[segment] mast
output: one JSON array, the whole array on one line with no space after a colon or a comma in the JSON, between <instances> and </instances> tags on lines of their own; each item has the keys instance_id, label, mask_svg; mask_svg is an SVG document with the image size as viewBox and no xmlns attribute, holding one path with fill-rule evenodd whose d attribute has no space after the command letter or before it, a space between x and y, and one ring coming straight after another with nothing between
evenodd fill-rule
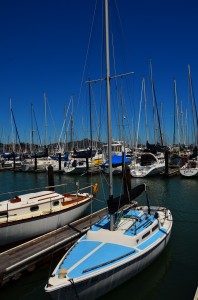
<instances>
[{"instance_id":1,"label":"mast","mask_svg":"<svg viewBox=\"0 0 198 300\"><path fill-rule=\"evenodd\" d=\"M175 99L176 115L177 122L178 138L178 144L180 148L180 130L179 119L178 104L177 91L176 80L174 80L174 91Z\"/></svg>"},{"instance_id":2,"label":"mast","mask_svg":"<svg viewBox=\"0 0 198 300\"><path fill-rule=\"evenodd\" d=\"M143 90L143 79L142 82L142 86L141 90L140 105L139 109L138 124L137 132L136 141L135 147L137 150L138 145L139 131L140 125L141 111L142 104Z\"/></svg>"},{"instance_id":3,"label":"mast","mask_svg":"<svg viewBox=\"0 0 198 300\"><path fill-rule=\"evenodd\" d=\"M148 129L148 125L147 110L147 105L146 101L147 103L146 94L145 79L143 76L143 85L144 101L145 117L146 134L146 141L150 140L149 139Z\"/></svg>"},{"instance_id":4,"label":"mast","mask_svg":"<svg viewBox=\"0 0 198 300\"><path fill-rule=\"evenodd\" d=\"M71 145L71 149L69 150L73 151L73 97L71 97L72 105L71 120L70 136Z\"/></svg>"},{"instance_id":5,"label":"mast","mask_svg":"<svg viewBox=\"0 0 198 300\"><path fill-rule=\"evenodd\" d=\"M31 128L32 126L31 133L31 144L30 151L32 152L33 151L34 137L34 131L33 116L33 105L31 102Z\"/></svg>"},{"instance_id":6,"label":"mast","mask_svg":"<svg viewBox=\"0 0 198 300\"><path fill-rule=\"evenodd\" d=\"M67 117L66 104L64 106L65 123L65 130L64 145L64 151L67 151L67 128L66 123Z\"/></svg>"},{"instance_id":7,"label":"mast","mask_svg":"<svg viewBox=\"0 0 198 300\"><path fill-rule=\"evenodd\" d=\"M47 138L48 135L47 130L47 111L46 113L47 100L46 93L44 93L44 107L45 121L45 144L47 147L47 141L48 143Z\"/></svg>"},{"instance_id":8,"label":"mast","mask_svg":"<svg viewBox=\"0 0 198 300\"><path fill-rule=\"evenodd\" d=\"M188 75L189 83L190 95L192 103L192 114L193 120L194 132L195 144L197 147L198 143L198 117L196 105L195 100L193 88L191 73L190 69L190 65L188 65Z\"/></svg>"},{"instance_id":9,"label":"mast","mask_svg":"<svg viewBox=\"0 0 198 300\"><path fill-rule=\"evenodd\" d=\"M152 92L153 108L154 126L154 132L155 143L159 142L158 141L158 129L159 127L159 130L161 146L163 146L163 139L162 134L160 121L158 109L156 98L155 88L154 83L152 71L152 64L150 59L150 74L151 86ZM158 123L158 128L156 127L155 126L157 126L157 122Z\"/></svg>"},{"instance_id":10,"label":"mast","mask_svg":"<svg viewBox=\"0 0 198 300\"><path fill-rule=\"evenodd\" d=\"M10 114L11 119L11 123L12 135L12 152L15 152L15 148L14 135L14 129L13 122L12 107L12 101L10 97L10 108L11 116Z\"/></svg>"},{"instance_id":11,"label":"mast","mask_svg":"<svg viewBox=\"0 0 198 300\"><path fill-rule=\"evenodd\" d=\"M156 145L157 141L157 133L156 130L157 132L156 122L157 124L156 117L155 108L154 93L153 77L152 68L152 63L150 59L150 80L151 84L152 98L152 104L153 112L154 128L154 141Z\"/></svg>"},{"instance_id":12,"label":"mast","mask_svg":"<svg viewBox=\"0 0 198 300\"><path fill-rule=\"evenodd\" d=\"M109 169L109 201L113 200L113 185L112 166L112 148L111 150L112 145L112 141L111 122L111 112L110 93L110 66L109 47L109 27L108 8L108 0L105 0L105 25L106 45L106 86L107 106L107 111L108 139L108 149ZM110 213L110 229L112 232L114 225L114 215Z\"/></svg>"},{"instance_id":13,"label":"mast","mask_svg":"<svg viewBox=\"0 0 198 300\"><path fill-rule=\"evenodd\" d=\"M91 93L91 84L89 79L88 84L89 92L89 96L90 112L90 136L91 152L91 161L92 159L92 152L93 154L92 149L93 143L92 128L92 108Z\"/></svg>"}]
</instances>

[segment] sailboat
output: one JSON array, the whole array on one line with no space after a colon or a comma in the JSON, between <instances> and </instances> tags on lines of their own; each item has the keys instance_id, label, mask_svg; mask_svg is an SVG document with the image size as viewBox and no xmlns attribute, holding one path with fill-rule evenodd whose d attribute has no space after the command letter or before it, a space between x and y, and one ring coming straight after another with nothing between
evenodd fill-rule
<instances>
[{"instance_id":1,"label":"sailboat","mask_svg":"<svg viewBox=\"0 0 198 300\"><path fill-rule=\"evenodd\" d=\"M93 197L93 195L77 190L76 193L66 193L62 194L58 193L53 190L43 190L41 191L33 192L25 194L19 194L8 200L4 200L0 202L0 246L6 246L27 240L49 232L65 225L83 216L86 210L91 204Z\"/></svg>"},{"instance_id":2,"label":"sailboat","mask_svg":"<svg viewBox=\"0 0 198 300\"><path fill-rule=\"evenodd\" d=\"M160 175L158 174L162 173L165 169L165 160L164 155L160 156L158 156L152 153L142 153L141 156L139 165L138 163L133 167L131 167L131 176L133 177L140 178L148 176Z\"/></svg>"},{"instance_id":3,"label":"sailboat","mask_svg":"<svg viewBox=\"0 0 198 300\"><path fill-rule=\"evenodd\" d=\"M180 168L180 174L185 177L189 178L194 177L198 177L198 148L196 145L193 150L193 152L189 157L189 158L185 164Z\"/></svg>"},{"instance_id":4,"label":"sailboat","mask_svg":"<svg viewBox=\"0 0 198 300\"><path fill-rule=\"evenodd\" d=\"M146 184L142 184L130 190L125 189L125 194L116 198L113 197L113 186L111 145L112 141L111 134L110 91L110 73L109 50L108 6L108 0L104 0L105 4L106 51L106 82L107 100L108 130L109 174L109 198L107 202L109 213L93 225L66 253L60 261L51 275L45 287L45 291L50 294L52 298L61 300L68 299L96 299L102 296L131 278L137 274L153 262L166 246L171 234L172 224L172 216L170 210L164 207L158 207L150 206L148 196ZM146 194L147 206L134 206L132 201L143 192Z\"/></svg>"}]
</instances>

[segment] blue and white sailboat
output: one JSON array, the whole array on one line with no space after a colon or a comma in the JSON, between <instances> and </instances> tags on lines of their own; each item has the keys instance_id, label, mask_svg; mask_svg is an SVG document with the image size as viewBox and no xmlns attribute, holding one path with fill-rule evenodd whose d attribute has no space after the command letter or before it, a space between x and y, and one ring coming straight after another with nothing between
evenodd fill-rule
<instances>
[{"instance_id":1,"label":"blue and white sailboat","mask_svg":"<svg viewBox=\"0 0 198 300\"><path fill-rule=\"evenodd\" d=\"M166 246L171 234L172 224L172 216L170 210L164 207L151 207L147 198L147 206L134 207L131 202L144 191L147 196L146 185L144 184L136 187L127 194L113 199L113 189L112 162L111 147L108 147L109 155L109 166L110 170L109 179L109 196L108 205L109 213L90 228L88 232L75 243L63 257L51 275L45 287L45 291L49 293L53 299L61 300L84 299L97 299L131 278L137 274L153 262ZM106 54L107 74L106 78L107 90L108 124L108 145L112 144L111 131L110 104L110 75L109 58L108 7L108 0L105 0L106 40Z\"/></svg>"}]
</instances>

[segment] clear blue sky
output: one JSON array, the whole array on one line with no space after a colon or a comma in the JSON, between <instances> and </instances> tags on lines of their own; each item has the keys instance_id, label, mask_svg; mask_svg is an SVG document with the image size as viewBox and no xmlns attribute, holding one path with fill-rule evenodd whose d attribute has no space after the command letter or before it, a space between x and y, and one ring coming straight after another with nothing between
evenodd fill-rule
<instances>
[{"instance_id":1,"label":"clear blue sky","mask_svg":"<svg viewBox=\"0 0 198 300\"><path fill-rule=\"evenodd\" d=\"M43 140L44 132L44 105L43 94L46 93L48 102L47 115L47 126L49 139L54 142L55 134L60 136L64 118L64 105L68 106L71 96L73 96L75 113L74 118L75 138L89 137L89 119L88 88L85 82L88 78L95 79L100 78L101 74L101 8L102 0L98 2L91 40L89 45L89 41L96 0L90 0L17 0L0 1L0 105L0 139L5 142L11 139L10 110L10 98L12 98L12 106L21 141L29 141L31 128L31 103L33 104L40 133ZM110 1L110 8L114 6L111 16L111 27L114 31L115 58L117 74L133 71L136 73L128 81L128 91L124 93L120 87L119 95L123 93L124 100L125 129L134 133L135 129L132 120L137 124L142 79L145 75L147 94L147 102L149 118L149 129L153 132L151 118L151 95L149 84L149 59L152 59L153 73L158 104L162 103L163 127L167 142L172 142L173 132L173 105L174 101L173 86L173 79L177 80L178 101L182 102L183 112L189 105L188 80L187 65L190 64L196 100L198 96L197 84L198 80L198 44L197 40L198 20L198 5L196 0L150 1L116 0L118 1ZM102 120L101 128L103 138L106 125L105 103L102 95L102 108L100 117L100 87L92 87L94 126L94 138ZM145 126L142 113L141 122L141 138L144 143ZM117 117L113 121L113 138L118 138L116 121ZM112 103L113 116L115 116L117 107L115 96L113 96ZM114 75L114 65L112 60L112 75ZM119 11L119 17L115 15L117 7ZM150 141L152 142L152 132L150 132ZM188 118L191 118L190 112Z\"/></svg>"}]
</instances>

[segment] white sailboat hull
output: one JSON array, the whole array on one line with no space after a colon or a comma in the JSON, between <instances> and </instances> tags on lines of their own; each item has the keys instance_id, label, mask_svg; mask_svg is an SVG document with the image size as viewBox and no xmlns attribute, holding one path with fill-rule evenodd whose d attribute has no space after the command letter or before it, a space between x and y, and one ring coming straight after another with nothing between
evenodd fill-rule
<instances>
[{"instance_id":1,"label":"white sailboat hull","mask_svg":"<svg viewBox=\"0 0 198 300\"><path fill-rule=\"evenodd\" d=\"M130 210L123 213L119 216L129 216L121 218L118 229L114 231L109 231L106 227L109 221L108 216L102 219L91 228L86 235L81 238L65 255L60 261L49 280L45 288L46 292L49 292L51 297L56 300L77 299L97 299L120 285L139 273L152 263L160 254L166 246L170 238L172 226L172 216L170 211L163 208L151 207L151 215L147 215L147 209L141 207L134 211L132 216ZM62 277L61 271L65 272Z\"/></svg>"},{"instance_id":2,"label":"white sailboat hull","mask_svg":"<svg viewBox=\"0 0 198 300\"><path fill-rule=\"evenodd\" d=\"M81 217L89 206L91 201L90 197L86 202L80 203L74 207L65 208L65 210L59 211L54 212L45 214L44 211L42 215L36 217L22 218L15 221L5 222L0 223L0 246L12 244L29 239L33 238L51 231L61 227Z\"/></svg>"},{"instance_id":3,"label":"white sailboat hull","mask_svg":"<svg viewBox=\"0 0 198 300\"><path fill-rule=\"evenodd\" d=\"M135 259L129 259L124 263L119 265L115 268L109 268L107 271L92 277L90 277L86 280L75 282L75 286L71 283L70 285L61 287L60 285L58 289L50 292L51 297L56 300L62 300L67 299L71 300L76 299L88 300L93 300L98 298L109 292L128 280L135 276L151 264L160 254L166 246L170 237L170 233L164 236L163 240L153 248L145 252L140 255Z\"/></svg>"},{"instance_id":4,"label":"white sailboat hull","mask_svg":"<svg viewBox=\"0 0 198 300\"><path fill-rule=\"evenodd\" d=\"M198 175L198 161L196 160L189 160L184 166L180 168L180 174L185 177L197 177Z\"/></svg>"},{"instance_id":5,"label":"white sailboat hull","mask_svg":"<svg viewBox=\"0 0 198 300\"><path fill-rule=\"evenodd\" d=\"M148 166L140 167L142 166L135 167L135 168L131 170L131 175L132 177L136 177L140 178L142 177L158 175L159 174L165 170L165 164L157 164L159 165Z\"/></svg>"},{"instance_id":6,"label":"white sailboat hull","mask_svg":"<svg viewBox=\"0 0 198 300\"><path fill-rule=\"evenodd\" d=\"M180 173L182 176L189 177L197 177L198 175L198 168L196 169L180 169Z\"/></svg>"}]
</instances>

